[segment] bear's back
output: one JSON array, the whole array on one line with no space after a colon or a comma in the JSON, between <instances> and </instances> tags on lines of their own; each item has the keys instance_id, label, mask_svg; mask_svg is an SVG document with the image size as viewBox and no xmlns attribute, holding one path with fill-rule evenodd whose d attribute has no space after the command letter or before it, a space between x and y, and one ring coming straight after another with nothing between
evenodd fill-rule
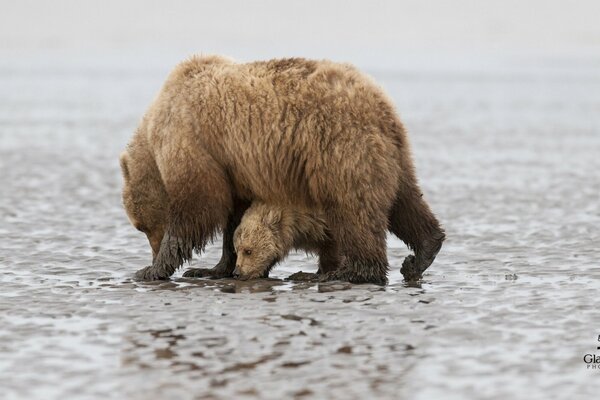
<instances>
[{"instance_id":1,"label":"bear's back","mask_svg":"<svg viewBox=\"0 0 600 400\"><path fill-rule=\"evenodd\" d=\"M195 57L179 65L169 78L162 95L162 105L158 108L165 126L169 121L182 121L187 130L155 132L157 136L173 135L194 142L225 168L237 193L245 197L309 206L337 201L346 187L358 187L362 180L385 178L386 184L395 185L399 167L395 160L399 144L404 141L404 133L391 103L374 82L351 65L297 58L241 63L218 57Z\"/></svg>"}]
</instances>

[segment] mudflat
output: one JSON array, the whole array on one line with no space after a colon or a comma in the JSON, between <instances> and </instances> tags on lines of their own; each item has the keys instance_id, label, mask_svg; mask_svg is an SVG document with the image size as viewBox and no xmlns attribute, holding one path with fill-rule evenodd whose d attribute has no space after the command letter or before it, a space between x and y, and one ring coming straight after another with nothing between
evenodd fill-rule
<instances>
[{"instance_id":1,"label":"mudflat","mask_svg":"<svg viewBox=\"0 0 600 400\"><path fill-rule=\"evenodd\" d=\"M390 284L385 287L339 283L290 283L283 279L296 271L315 272L316 259L296 252L272 272L271 279L253 281L182 279L186 267L212 267L221 255L218 241L166 283L139 283L131 280L134 271L150 263L150 250L145 238L130 226L121 205L118 156L167 71L61 66L49 69L40 66L24 69L5 65L0 72L0 386L6 398L308 398L498 398L582 398L593 393L600 371L587 369L582 357L596 349L598 337L600 270L598 260L600 171L600 73L567 65L551 71L492 70L479 73L399 71L372 73L394 100L410 135L418 173L425 195L447 231L447 242L420 284L409 286L402 282L400 264L409 251L400 241L389 239Z\"/></svg>"}]
</instances>

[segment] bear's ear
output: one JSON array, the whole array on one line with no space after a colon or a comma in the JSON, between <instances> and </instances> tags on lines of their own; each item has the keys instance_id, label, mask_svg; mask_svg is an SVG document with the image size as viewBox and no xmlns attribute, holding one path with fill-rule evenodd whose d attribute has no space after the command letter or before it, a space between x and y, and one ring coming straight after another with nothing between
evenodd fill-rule
<instances>
[{"instance_id":1,"label":"bear's ear","mask_svg":"<svg viewBox=\"0 0 600 400\"><path fill-rule=\"evenodd\" d=\"M268 226L269 226L271 230L277 231L279 228L281 222L282 216L280 211L278 210L270 209L263 217L263 223Z\"/></svg>"},{"instance_id":2,"label":"bear's ear","mask_svg":"<svg viewBox=\"0 0 600 400\"><path fill-rule=\"evenodd\" d=\"M130 178L129 167L128 168L129 160L129 156L127 152L123 152L120 156L120 164L124 180L127 182Z\"/></svg>"}]
</instances>

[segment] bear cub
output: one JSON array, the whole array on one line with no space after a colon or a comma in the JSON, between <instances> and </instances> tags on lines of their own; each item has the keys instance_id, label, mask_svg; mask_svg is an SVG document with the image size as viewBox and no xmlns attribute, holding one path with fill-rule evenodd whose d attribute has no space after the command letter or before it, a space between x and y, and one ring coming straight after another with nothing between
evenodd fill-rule
<instances>
[{"instance_id":1,"label":"bear cub","mask_svg":"<svg viewBox=\"0 0 600 400\"><path fill-rule=\"evenodd\" d=\"M318 273L336 270L340 262L339 256L327 257L335 247L323 216L305 209L268 204L258 201L254 201L244 214L239 225L234 233L234 246L237 256L236 267L233 274L237 279L246 280L267 277L271 269L279 262L284 259L291 250L304 250L310 253L316 253L320 256ZM312 275L300 272L291 276L290 279L306 279Z\"/></svg>"}]
</instances>

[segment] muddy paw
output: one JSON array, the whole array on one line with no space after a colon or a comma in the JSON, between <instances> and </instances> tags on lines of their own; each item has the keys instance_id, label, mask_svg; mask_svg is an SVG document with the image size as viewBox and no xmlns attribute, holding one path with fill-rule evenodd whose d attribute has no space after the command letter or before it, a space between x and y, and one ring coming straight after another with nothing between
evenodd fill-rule
<instances>
[{"instance_id":1,"label":"muddy paw","mask_svg":"<svg viewBox=\"0 0 600 400\"><path fill-rule=\"evenodd\" d=\"M202 268L191 268L184 272L182 276L188 278L197 278L210 277L214 274L212 269Z\"/></svg>"},{"instance_id":2,"label":"muddy paw","mask_svg":"<svg viewBox=\"0 0 600 400\"><path fill-rule=\"evenodd\" d=\"M308 273L300 271L298 272L293 274L289 276L286 280L290 281L311 282L315 282L319 280L319 275L318 275L314 273Z\"/></svg>"},{"instance_id":3,"label":"muddy paw","mask_svg":"<svg viewBox=\"0 0 600 400\"><path fill-rule=\"evenodd\" d=\"M134 279L138 281L149 281L164 280L168 280L170 276L165 276L158 271L154 266L148 266L137 271L134 275Z\"/></svg>"},{"instance_id":4,"label":"muddy paw","mask_svg":"<svg viewBox=\"0 0 600 400\"><path fill-rule=\"evenodd\" d=\"M190 278L212 278L214 279L230 277L232 276L232 274L223 270L214 268L209 269L205 268L193 268L184 272L183 277Z\"/></svg>"},{"instance_id":5,"label":"muddy paw","mask_svg":"<svg viewBox=\"0 0 600 400\"><path fill-rule=\"evenodd\" d=\"M401 272L406 282L407 281L416 281L422 278L422 274L420 270L416 265L416 260L414 255L409 255L404 260L401 268Z\"/></svg>"}]
</instances>

